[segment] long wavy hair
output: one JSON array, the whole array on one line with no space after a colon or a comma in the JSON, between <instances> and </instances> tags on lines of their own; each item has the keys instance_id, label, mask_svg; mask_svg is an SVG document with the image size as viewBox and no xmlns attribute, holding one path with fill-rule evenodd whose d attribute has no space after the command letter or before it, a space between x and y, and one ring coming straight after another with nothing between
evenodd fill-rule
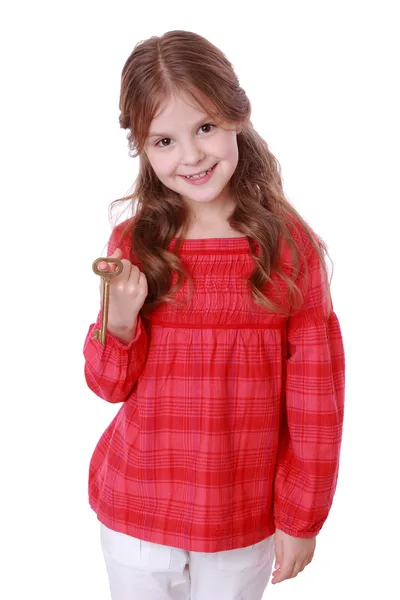
<instances>
[{"instance_id":1,"label":"long wavy hair","mask_svg":"<svg viewBox=\"0 0 400 600\"><path fill-rule=\"evenodd\" d=\"M178 193L166 187L157 177L144 150L150 126L162 103L176 93L184 92L219 124L240 125L237 139L239 159L237 167L230 181L230 188L235 200L235 207L228 220L231 227L247 237L255 266L247 281L254 302L268 310L289 315L300 307L295 301L296 295L302 302L302 292L296 282L299 275L307 276L306 248L314 248L321 263L328 301L330 305L330 286L325 262L326 244L311 228L285 197L282 185L280 164L270 151L267 143L254 129L250 119L251 104L236 75L230 62L220 50L200 35L188 31L176 30L165 33L162 37L154 36L137 44L126 61L121 74L120 109L119 126L128 131L129 156L140 159L138 176L129 194L112 202L111 208L118 203L130 201L133 217L127 220L122 236L130 235L131 260L138 261L148 283L148 294L141 313L146 319L163 302L173 302L175 293L183 284L186 276L191 284L192 278L179 257L179 250L190 223L189 209ZM274 285L272 273L286 281L290 311L273 303L263 292L268 282ZM291 253L293 269L289 275L280 261L281 240L287 243ZM173 237L178 237L172 252L167 249ZM178 275L176 285L171 289L173 271ZM260 247L257 254L255 242Z\"/></svg>"}]
</instances>

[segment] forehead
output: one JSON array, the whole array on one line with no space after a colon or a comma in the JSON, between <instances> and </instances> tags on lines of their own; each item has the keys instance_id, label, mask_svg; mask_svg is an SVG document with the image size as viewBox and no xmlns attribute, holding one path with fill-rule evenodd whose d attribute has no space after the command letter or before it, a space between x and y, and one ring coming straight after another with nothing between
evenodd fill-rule
<instances>
[{"instance_id":1,"label":"forehead","mask_svg":"<svg viewBox=\"0 0 400 600\"><path fill-rule=\"evenodd\" d=\"M167 129L170 130L180 128L184 125L190 128L199 124L203 119L210 118L212 112L214 112L209 102L204 101L204 106L195 102L190 96L182 94L175 94L159 103L156 112L150 125L149 138L168 133Z\"/></svg>"}]
</instances>

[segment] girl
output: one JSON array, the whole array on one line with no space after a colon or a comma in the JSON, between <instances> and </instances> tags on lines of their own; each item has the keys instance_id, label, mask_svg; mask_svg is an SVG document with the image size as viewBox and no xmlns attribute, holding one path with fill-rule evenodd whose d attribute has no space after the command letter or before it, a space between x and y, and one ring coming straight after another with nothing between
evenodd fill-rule
<instances>
[{"instance_id":1,"label":"girl","mask_svg":"<svg viewBox=\"0 0 400 600\"><path fill-rule=\"evenodd\" d=\"M106 255L122 260L123 272L111 280L106 345L93 338L93 329L101 327L101 310L88 331L84 346L86 384L98 397L122 405L96 446L89 468L89 501L101 524L101 539L113 600L260 600L273 571L272 584L297 576L313 558L317 535L329 513L337 481L344 403L344 351L339 322L332 306L325 259L326 245L284 197L279 164L250 122L250 103L224 54L201 36L185 31L171 31L160 37L153 37L137 45L123 67L120 101L120 126L127 130L133 157L139 156L140 170L130 201L139 200L135 215L113 228Z\"/></svg>"}]
</instances>

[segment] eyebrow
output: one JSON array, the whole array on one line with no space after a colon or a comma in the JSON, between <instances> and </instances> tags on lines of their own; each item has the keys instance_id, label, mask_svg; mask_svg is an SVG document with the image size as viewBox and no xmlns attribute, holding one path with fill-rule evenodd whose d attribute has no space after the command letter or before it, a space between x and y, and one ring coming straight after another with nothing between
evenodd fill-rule
<instances>
[{"instance_id":1,"label":"eyebrow","mask_svg":"<svg viewBox=\"0 0 400 600\"><path fill-rule=\"evenodd\" d=\"M169 137L169 134L165 132L160 133L150 132L148 136L148 139L155 138L153 137L158 137L162 138ZM200 120L196 122L195 126L196 128L202 123L207 120L210 120L211 118L209 115L205 114Z\"/></svg>"}]
</instances>

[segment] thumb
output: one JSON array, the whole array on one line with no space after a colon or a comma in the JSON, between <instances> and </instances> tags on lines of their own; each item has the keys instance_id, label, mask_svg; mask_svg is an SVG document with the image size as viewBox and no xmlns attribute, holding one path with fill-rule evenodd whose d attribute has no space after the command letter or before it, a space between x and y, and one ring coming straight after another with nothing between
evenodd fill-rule
<instances>
[{"instance_id":1,"label":"thumb","mask_svg":"<svg viewBox=\"0 0 400 600\"><path fill-rule=\"evenodd\" d=\"M110 257L115 258L120 258L118 257L122 256L122 251L121 249L117 247L114 251L110 256Z\"/></svg>"},{"instance_id":2,"label":"thumb","mask_svg":"<svg viewBox=\"0 0 400 600\"><path fill-rule=\"evenodd\" d=\"M110 256L110 258L118 259L118 260L122 258L123 254L122 250L121 249L117 247L114 251ZM110 267L112 271L116 270L117 266L111 262Z\"/></svg>"},{"instance_id":3,"label":"thumb","mask_svg":"<svg viewBox=\"0 0 400 600\"><path fill-rule=\"evenodd\" d=\"M115 269L113 264L109 264L103 261L98 264L99 269L104 270L111 270ZM108 256L108 258L115 258L120 259L122 256L122 251L120 248L116 248L113 253Z\"/></svg>"}]
</instances>

